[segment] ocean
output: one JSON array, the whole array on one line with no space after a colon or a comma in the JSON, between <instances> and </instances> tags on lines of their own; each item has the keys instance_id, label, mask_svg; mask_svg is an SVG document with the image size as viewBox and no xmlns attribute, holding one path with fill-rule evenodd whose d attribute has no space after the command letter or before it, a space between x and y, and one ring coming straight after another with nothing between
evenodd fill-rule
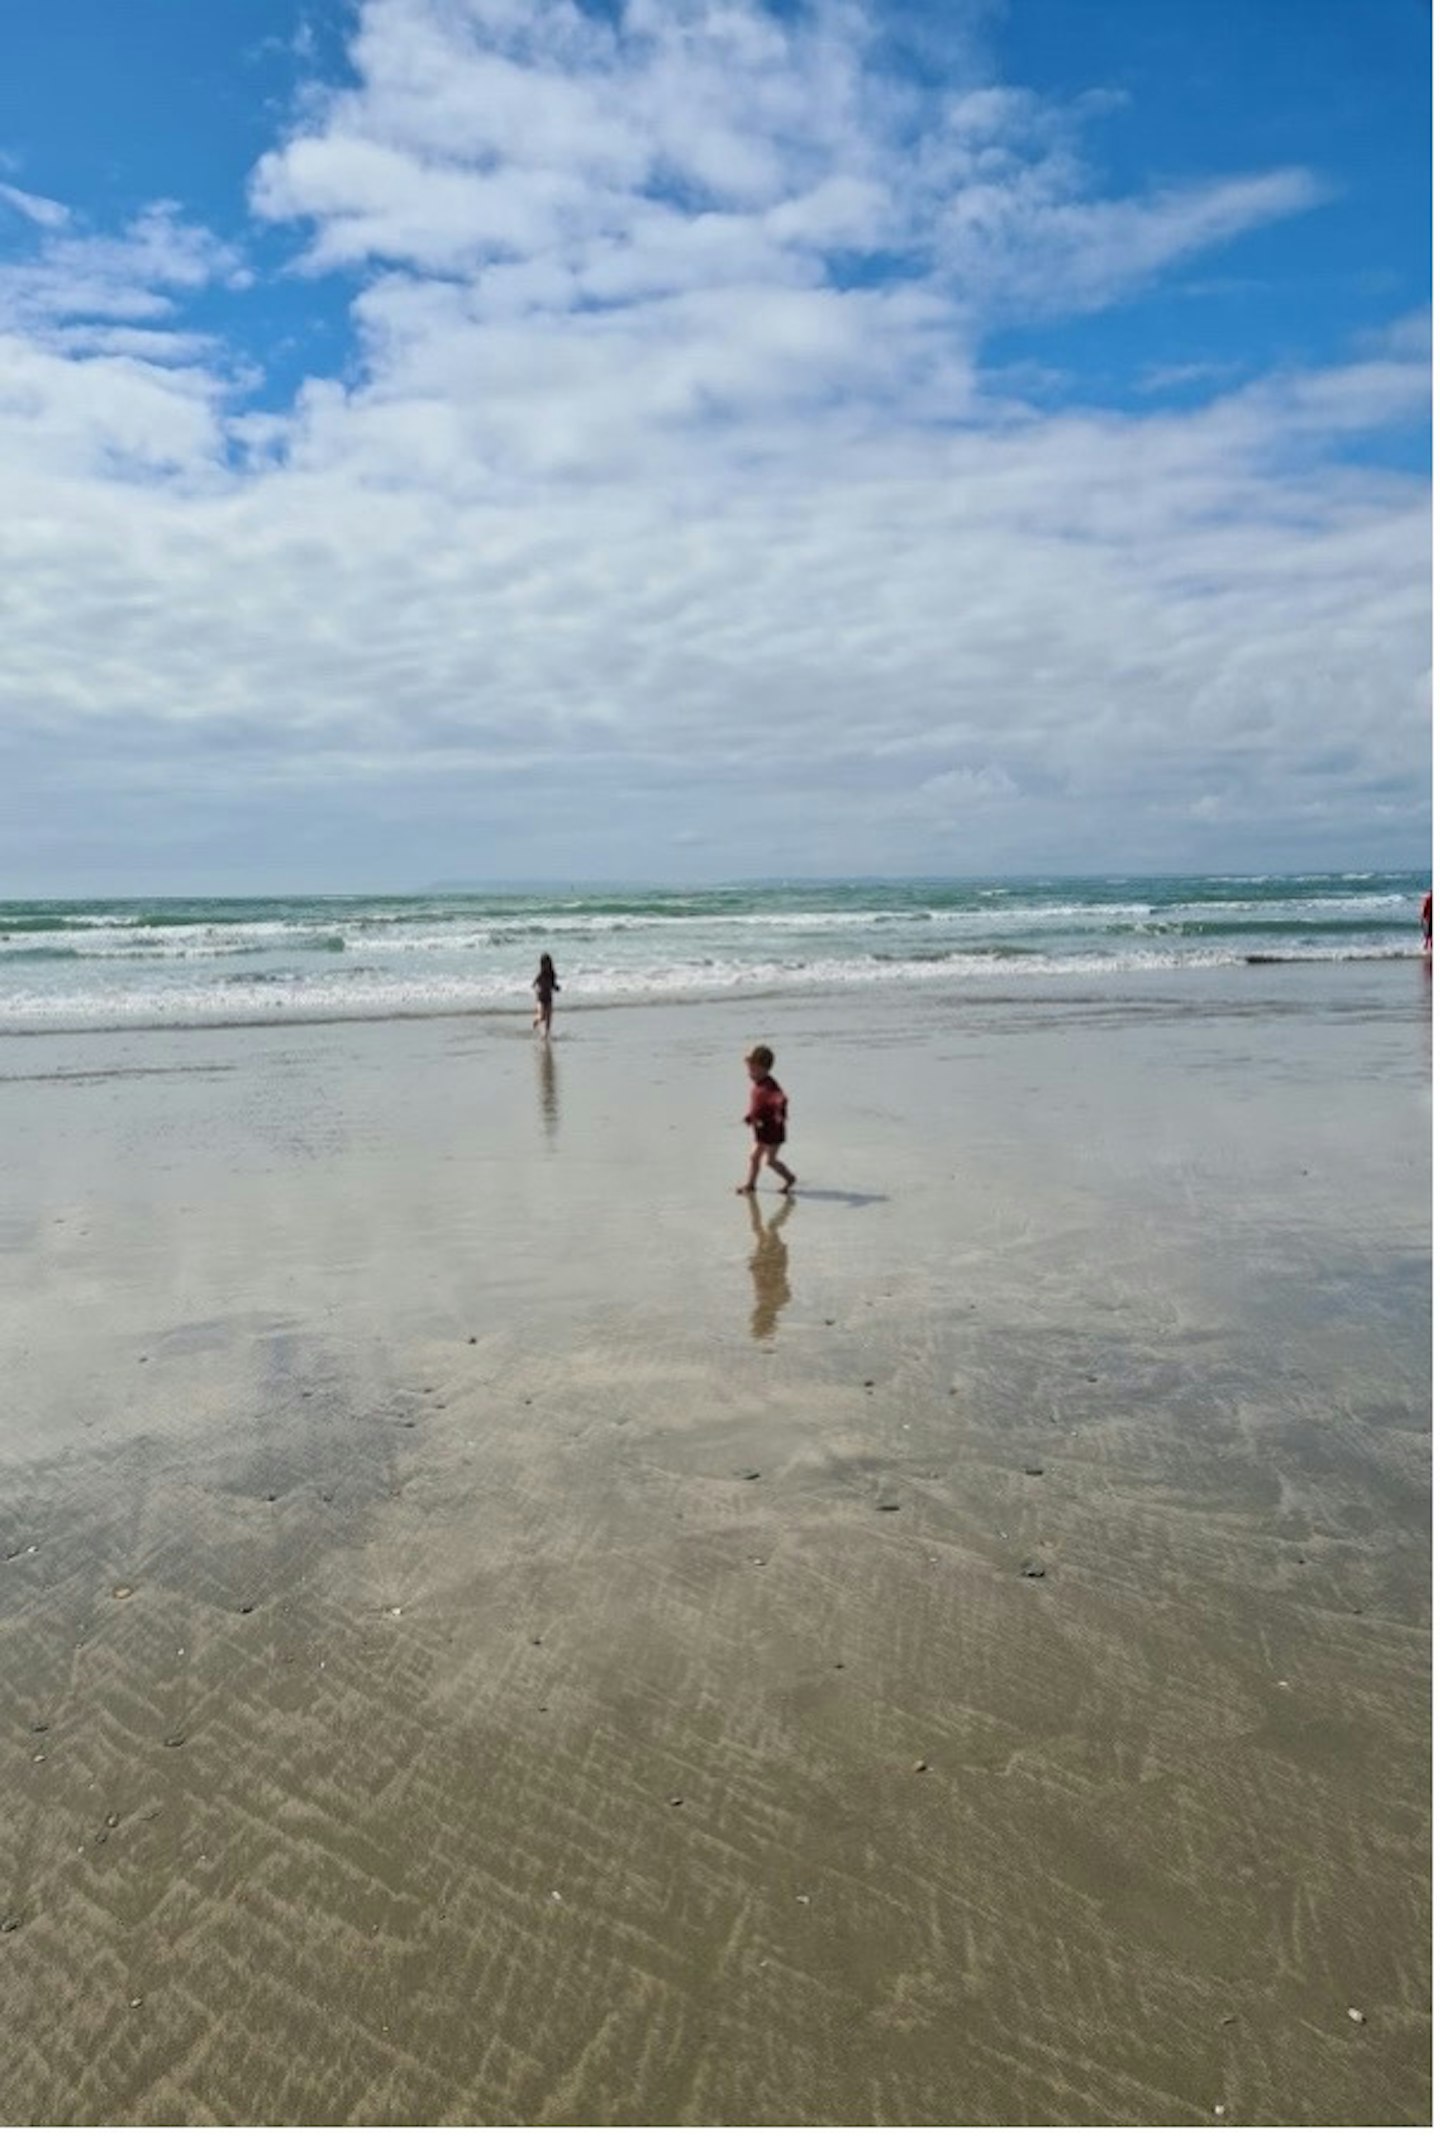
<instances>
[{"instance_id":1,"label":"ocean","mask_svg":"<svg viewBox=\"0 0 1440 2137\"><path fill-rule=\"evenodd\" d=\"M1417 903L1428 878L1419 872L1322 875L1135 876L772 882L701 889L603 887L228 899L113 899L0 902L0 1032L186 1027L524 1010L541 949L552 952L562 981L559 1015L576 1006L865 988L880 983L990 982L1276 962L1408 958L1418 953Z\"/></svg>"}]
</instances>

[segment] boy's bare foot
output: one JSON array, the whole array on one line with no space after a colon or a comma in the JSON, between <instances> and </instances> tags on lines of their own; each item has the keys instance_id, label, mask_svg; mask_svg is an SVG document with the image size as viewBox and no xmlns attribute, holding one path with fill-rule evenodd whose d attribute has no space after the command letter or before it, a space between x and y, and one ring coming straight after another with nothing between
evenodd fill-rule
<instances>
[{"instance_id":1,"label":"boy's bare foot","mask_svg":"<svg viewBox=\"0 0 1440 2137\"><path fill-rule=\"evenodd\" d=\"M743 1183L737 1186L735 1192L740 1195L745 1195L754 1194L756 1190L753 1183Z\"/></svg>"}]
</instances>

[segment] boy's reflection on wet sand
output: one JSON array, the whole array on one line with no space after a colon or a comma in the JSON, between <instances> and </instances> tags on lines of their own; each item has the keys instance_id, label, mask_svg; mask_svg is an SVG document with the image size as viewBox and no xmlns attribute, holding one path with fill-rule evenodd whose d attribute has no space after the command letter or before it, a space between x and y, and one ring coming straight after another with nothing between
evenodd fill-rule
<instances>
[{"instance_id":1,"label":"boy's reflection on wet sand","mask_svg":"<svg viewBox=\"0 0 1440 2137\"><path fill-rule=\"evenodd\" d=\"M775 1334L779 1314L791 1299L788 1271L789 1252L781 1234L795 1207L793 1200L786 1196L774 1216L767 1221L762 1221L756 1196L745 1197L756 1246L749 1263L754 1285L754 1303L749 1330L754 1340L763 1341Z\"/></svg>"}]
</instances>

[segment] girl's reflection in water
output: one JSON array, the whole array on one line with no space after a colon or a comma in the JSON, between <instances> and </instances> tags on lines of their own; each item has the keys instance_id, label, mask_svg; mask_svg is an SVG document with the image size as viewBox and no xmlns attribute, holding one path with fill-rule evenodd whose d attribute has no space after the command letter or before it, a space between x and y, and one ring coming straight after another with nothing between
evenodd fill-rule
<instances>
[{"instance_id":1,"label":"girl's reflection in water","mask_svg":"<svg viewBox=\"0 0 1440 2137\"><path fill-rule=\"evenodd\" d=\"M536 1049L539 1072L539 1093L543 1129L548 1139L553 1140L558 1130L559 1118L558 1084L552 1044L547 1036Z\"/></svg>"},{"instance_id":2,"label":"girl's reflection in water","mask_svg":"<svg viewBox=\"0 0 1440 2137\"><path fill-rule=\"evenodd\" d=\"M759 1342L775 1334L779 1314L792 1298L788 1277L788 1249L781 1235L795 1207L791 1198L785 1198L775 1215L765 1223L761 1219L757 1198L752 1195L743 1198L749 1213L756 1247L749 1264L754 1286L754 1305L750 1323L751 1336Z\"/></svg>"}]
</instances>

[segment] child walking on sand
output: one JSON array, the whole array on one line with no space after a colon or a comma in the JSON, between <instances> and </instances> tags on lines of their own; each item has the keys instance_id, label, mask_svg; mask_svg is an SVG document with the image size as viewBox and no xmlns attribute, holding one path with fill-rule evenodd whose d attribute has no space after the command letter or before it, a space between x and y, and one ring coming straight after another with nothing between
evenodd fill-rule
<instances>
[{"instance_id":1,"label":"child walking on sand","mask_svg":"<svg viewBox=\"0 0 1440 2137\"><path fill-rule=\"evenodd\" d=\"M762 1044L754 1047L744 1058L751 1080L750 1106L744 1119L754 1135L748 1177L735 1191L742 1194L754 1194L762 1163L781 1174L784 1194L790 1194L796 1186L796 1176L777 1154L786 1139L788 1098L772 1074L774 1055L771 1048Z\"/></svg>"},{"instance_id":2,"label":"child walking on sand","mask_svg":"<svg viewBox=\"0 0 1440 2137\"><path fill-rule=\"evenodd\" d=\"M552 1018L553 998L560 985L550 953L542 953L538 972L531 988L537 1001L531 1028L539 1029L548 1038Z\"/></svg>"}]
</instances>

